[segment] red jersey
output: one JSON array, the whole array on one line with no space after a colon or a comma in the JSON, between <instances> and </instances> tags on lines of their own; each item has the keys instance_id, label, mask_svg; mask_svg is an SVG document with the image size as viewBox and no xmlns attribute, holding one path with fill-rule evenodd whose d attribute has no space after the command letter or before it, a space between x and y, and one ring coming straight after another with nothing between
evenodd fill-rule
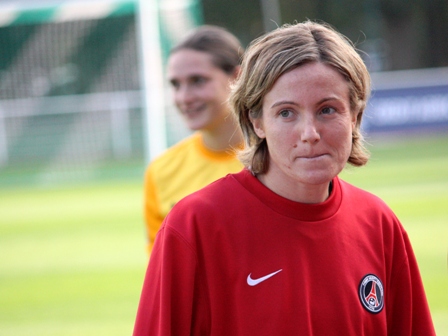
<instances>
[{"instance_id":1,"label":"red jersey","mask_svg":"<svg viewBox=\"0 0 448 336\"><path fill-rule=\"evenodd\" d=\"M317 204L303 204L283 198L264 186L245 169L240 173L228 175L177 203L165 220L156 240L146 275L134 331L134 336L177 335L354 335L435 335L417 264L407 234L392 211L380 199L337 178L333 179L333 191L325 202Z\"/></svg>"}]
</instances>

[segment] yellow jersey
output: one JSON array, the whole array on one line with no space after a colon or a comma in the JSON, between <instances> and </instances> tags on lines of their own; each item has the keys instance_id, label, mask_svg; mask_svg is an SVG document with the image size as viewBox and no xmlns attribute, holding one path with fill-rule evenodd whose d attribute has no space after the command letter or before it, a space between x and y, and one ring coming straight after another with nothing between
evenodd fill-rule
<instances>
[{"instance_id":1,"label":"yellow jersey","mask_svg":"<svg viewBox=\"0 0 448 336\"><path fill-rule=\"evenodd\" d=\"M175 203L184 197L204 187L214 181L230 173L235 173L241 171L243 167L233 151L225 151L219 152L208 149L204 146L201 134L197 132L168 149L160 156L150 163L145 173L144 198L144 209L146 226L148 238L148 253L152 248L155 237L164 219Z\"/></svg>"}]
</instances>

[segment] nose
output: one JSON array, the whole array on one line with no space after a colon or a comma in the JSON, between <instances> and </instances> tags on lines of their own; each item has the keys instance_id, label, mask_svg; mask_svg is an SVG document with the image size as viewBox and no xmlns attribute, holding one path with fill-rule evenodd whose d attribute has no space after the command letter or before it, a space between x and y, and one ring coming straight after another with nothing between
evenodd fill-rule
<instances>
[{"instance_id":1,"label":"nose","mask_svg":"<svg viewBox=\"0 0 448 336\"><path fill-rule=\"evenodd\" d=\"M174 95L174 99L177 105L187 105L193 101L193 96L191 88L187 85L180 85L175 91Z\"/></svg>"},{"instance_id":2,"label":"nose","mask_svg":"<svg viewBox=\"0 0 448 336\"><path fill-rule=\"evenodd\" d=\"M303 126L301 134L301 141L303 142L312 144L318 142L320 139L320 135L317 122L314 118L310 117L311 118L306 118L306 120L304 120Z\"/></svg>"}]
</instances>

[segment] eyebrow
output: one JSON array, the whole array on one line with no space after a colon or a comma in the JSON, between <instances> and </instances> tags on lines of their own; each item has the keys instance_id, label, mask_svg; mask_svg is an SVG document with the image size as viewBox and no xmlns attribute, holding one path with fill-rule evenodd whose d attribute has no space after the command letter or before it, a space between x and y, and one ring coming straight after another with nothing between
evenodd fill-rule
<instances>
[{"instance_id":1,"label":"eyebrow","mask_svg":"<svg viewBox=\"0 0 448 336\"><path fill-rule=\"evenodd\" d=\"M281 101L276 102L270 107L272 108L276 107L280 105L289 105L300 106L299 104L293 101L283 100ZM332 97L327 97L322 99L319 101L318 101L317 105L321 104L327 101L336 100L341 100L336 96L330 96Z\"/></svg>"},{"instance_id":2,"label":"eyebrow","mask_svg":"<svg viewBox=\"0 0 448 336\"><path fill-rule=\"evenodd\" d=\"M187 80L195 79L196 78L205 78L205 79L209 78L209 76L205 74L199 73L193 73L195 74L191 74L187 76L186 75ZM169 82L178 81L178 77L171 77L167 76L167 78Z\"/></svg>"},{"instance_id":3,"label":"eyebrow","mask_svg":"<svg viewBox=\"0 0 448 336\"><path fill-rule=\"evenodd\" d=\"M284 105L288 104L289 105L293 105L298 106L298 104L292 101L287 101L284 100L276 102L270 107L273 108L280 105Z\"/></svg>"}]
</instances>

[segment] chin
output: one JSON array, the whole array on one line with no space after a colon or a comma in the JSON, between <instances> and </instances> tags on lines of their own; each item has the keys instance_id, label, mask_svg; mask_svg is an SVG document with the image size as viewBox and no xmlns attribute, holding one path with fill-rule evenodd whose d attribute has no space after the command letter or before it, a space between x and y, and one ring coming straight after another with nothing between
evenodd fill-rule
<instances>
[{"instance_id":1,"label":"chin","mask_svg":"<svg viewBox=\"0 0 448 336\"><path fill-rule=\"evenodd\" d=\"M207 126L208 125L202 122L188 122L187 125L188 128L193 131L199 131L205 129Z\"/></svg>"},{"instance_id":2,"label":"chin","mask_svg":"<svg viewBox=\"0 0 448 336\"><path fill-rule=\"evenodd\" d=\"M300 174L302 175L297 177L307 184L312 185L320 185L328 183L338 174L333 174L329 172L321 172L323 173L315 172L311 172L313 173L305 174Z\"/></svg>"},{"instance_id":3,"label":"chin","mask_svg":"<svg viewBox=\"0 0 448 336\"><path fill-rule=\"evenodd\" d=\"M203 130L210 128L211 125L213 125L213 120L210 119L205 116L201 117L203 118L198 118L190 119L186 120L187 127L194 131Z\"/></svg>"},{"instance_id":4,"label":"chin","mask_svg":"<svg viewBox=\"0 0 448 336\"><path fill-rule=\"evenodd\" d=\"M192 131L197 131L201 130L201 128L196 126L197 125L187 124L187 127Z\"/></svg>"},{"instance_id":5,"label":"chin","mask_svg":"<svg viewBox=\"0 0 448 336\"><path fill-rule=\"evenodd\" d=\"M186 126L192 130L199 130L203 128L205 123L204 122L203 118L200 118L202 117L198 115L193 117L194 116L190 116L190 117L184 115L184 120L186 124Z\"/></svg>"}]
</instances>

